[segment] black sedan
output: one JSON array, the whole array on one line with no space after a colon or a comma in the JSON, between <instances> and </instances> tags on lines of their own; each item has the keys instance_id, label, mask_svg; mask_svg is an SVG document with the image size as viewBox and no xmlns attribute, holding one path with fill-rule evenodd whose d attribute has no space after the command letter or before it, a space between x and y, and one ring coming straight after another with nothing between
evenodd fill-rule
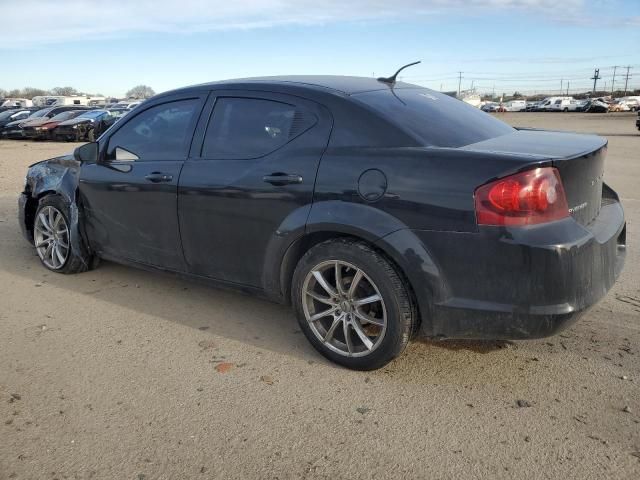
<instances>
[{"instance_id":1,"label":"black sedan","mask_svg":"<svg viewBox=\"0 0 640 480\"><path fill-rule=\"evenodd\" d=\"M130 110L118 109L107 110L103 109L86 111L75 118L60 123L53 132L54 138L58 140L77 141L87 140L91 142L95 140L120 118L126 114Z\"/></svg>"},{"instance_id":2,"label":"black sedan","mask_svg":"<svg viewBox=\"0 0 640 480\"><path fill-rule=\"evenodd\" d=\"M388 79L345 77L273 77L206 84L165 93L148 100L105 133L97 142L81 146L72 154L31 165L19 203L19 223L46 268L60 273L79 273L95 267L99 258L154 270L168 271L233 287L293 305L303 332L316 349L335 362L357 370L379 368L401 353L412 336L419 333L433 338L520 339L550 336L576 319L610 290L623 266L625 255L625 221L618 195L602 181L607 140L596 136L514 128L462 102L428 89Z\"/></svg>"},{"instance_id":3,"label":"black sedan","mask_svg":"<svg viewBox=\"0 0 640 480\"><path fill-rule=\"evenodd\" d=\"M20 109L13 109L0 112L0 131L8 124L13 122L17 122L22 120L26 120L35 110L28 108L24 109L18 108Z\"/></svg>"}]
</instances>

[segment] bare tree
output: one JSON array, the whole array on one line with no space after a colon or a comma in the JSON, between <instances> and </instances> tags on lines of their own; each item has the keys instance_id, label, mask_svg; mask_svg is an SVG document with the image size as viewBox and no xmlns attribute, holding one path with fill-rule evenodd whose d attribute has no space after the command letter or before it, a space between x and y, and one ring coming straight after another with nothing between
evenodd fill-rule
<instances>
[{"instance_id":1,"label":"bare tree","mask_svg":"<svg viewBox=\"0 0 640 480\"><path fill-rule=\"evenodd\" d=\"M126 98L145 99L149 98L155 95L155 91L150 87L146 85L138 85L129 90L126 94Z\"/></svg>"},{"instance_id":2,"label":"bare tree","mask_svg":"<svg viewBox=\"0 0 640 480\"><path fill-rule=\"evenodd\" d=\"M47 91L42 89L29 87L24 87L26 88L23 88L20 96L23 98L31 99L36 96L40 96L47 95L50 93Z\"/></svg>"},{"instance_id":3,"label":"bare tree","mask_svg":"<svg viewBox=\"0 0 640 480\"><path fill-rule=\"evenodd\" d=\"M51 90L51 94L58 96L69 96L78 95L79 93L75 88L68 86L64 87L56 87L52 89Z\"/></svg>"},{"instance_id":4,"label":"bare tree","mask_svg":"<svg viewBox=\"0 0 640 480\"><path fill-rule=\"evenodd\" d=\"M0 98L4 98L7 97L7 93L9 93L5 90L0 88Z\"/></svg>"}]
</instances>

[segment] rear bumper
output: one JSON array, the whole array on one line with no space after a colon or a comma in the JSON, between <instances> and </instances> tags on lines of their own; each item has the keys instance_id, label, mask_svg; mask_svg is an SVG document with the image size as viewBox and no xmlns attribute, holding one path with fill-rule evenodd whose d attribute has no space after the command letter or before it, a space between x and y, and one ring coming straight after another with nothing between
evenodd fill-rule
<instances>
[{"instance_id":1,"label":"rear bumper","mask_svg":"<svg viewBox=\"0 0 640 480\"><path fill-rule=\"evenodd\" d=\"M517 339L538 338L552 335L574 322L605 295L615 282L623 268L626 251L626 232L623 208L617 200L607 199L597 218L589 226L582 226L571 218L544 225L518 228L484 227L477 233L415 232L428 249L438 268L443 287L436 296L433 289L416 291L416 296L433 295L425 316L424 300L420 302L423 334L434 337L488 339Z\"/></svg>"}]
</instances>

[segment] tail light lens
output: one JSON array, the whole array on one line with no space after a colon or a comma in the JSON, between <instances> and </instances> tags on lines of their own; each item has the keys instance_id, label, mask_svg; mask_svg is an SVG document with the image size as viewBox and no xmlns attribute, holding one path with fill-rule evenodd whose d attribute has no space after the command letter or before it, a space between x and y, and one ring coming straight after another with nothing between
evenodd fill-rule
<instances>
[{"instance_id":1,"label":"tail light lens","mask_svg":"<svg viewBox=\"0 0 640 480\"><path fill-rule=\"evenodd\" d=\"M493 225L520 226L538 224L558 220L569 216L568 206L562 183L557 168L547 167L526 171L503 178L477 188L475 194L475 206L478 225Z\"/></svg>"}]
</instances>

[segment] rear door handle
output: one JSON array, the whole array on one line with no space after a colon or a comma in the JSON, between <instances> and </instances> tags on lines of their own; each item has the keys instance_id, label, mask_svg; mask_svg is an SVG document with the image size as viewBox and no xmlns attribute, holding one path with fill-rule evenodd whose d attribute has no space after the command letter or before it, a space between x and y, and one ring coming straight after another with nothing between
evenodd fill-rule
<instances>
[{"instance_id":1,"label":"rear door handle","mask_svg":"<svg viewBox=\"0 0 640 480\"><path fill-rule=\"evenodd\" d=\"M173 178L172 175L167 174L160 172L153 172L145 176L145 179L153 183L170 182L171 182Z\"/></svg>"},{"instance_id":2,"label":"rear door handle","mask_svg":"<svg viewBox=\"0 0 640 480\"><path fill-rule=\"evenodd\" d=\"M277 172L270 175L265 175L262 180L275 186L281 186L291 184L301 184L303 181L303 177L299 175L295 174L290 174L279 172Z\"/></svg>"}]
</instances>

